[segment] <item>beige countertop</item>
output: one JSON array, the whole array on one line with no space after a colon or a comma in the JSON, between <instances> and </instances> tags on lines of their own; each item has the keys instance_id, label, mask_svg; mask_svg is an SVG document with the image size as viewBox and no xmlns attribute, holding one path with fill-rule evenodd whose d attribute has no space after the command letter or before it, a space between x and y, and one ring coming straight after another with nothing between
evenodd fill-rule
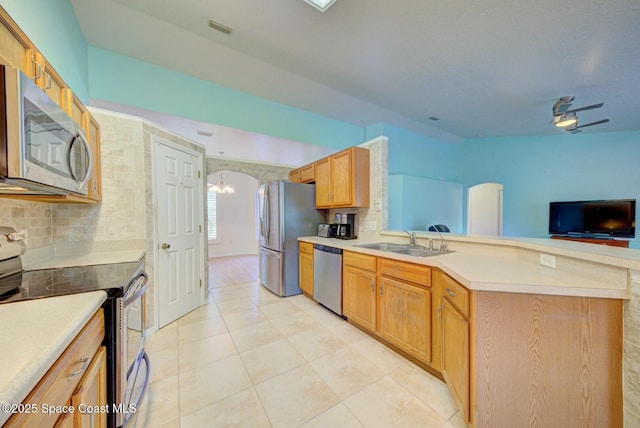
<instances>
[{"instance_id":1,"label":"beige countertop","mask_svg":"<svg viewBox=\"0 0 640 428\"><path fill-rule=\"evenodd\" d=\"M487 237L468 237L447 235L445 239L452 253L422 258L383 251L361 248L355 245L376 242L408 243L408 236L402 232L384 232L377 236L364 239L348 240L314 237L300 237L301 241L323 244L348 250L439 268L471 290L594 297L624 299L630 298L627 269L640 269L640 251L602 246L540 239L495 239ZM537 252L554 255L559 258L557 268L552 268L541 265L536 257ZM418 244L425 245L428 238L433 238L437 248L440 238L438 234L418 233Z\"/></svg>"},{"instance_id":2,"label":"beige countertop","mask_svg":"<svg viewBox=\"0 0 640 428\"><path fill-rule=\"evenodd\" d=\"M140 261L145 255L145 250L121 250L119 251L98 251L81 254L76 254L50 255L49 257L27 258L23 258L23 266L25 270L32 270L49 269L76 266L84 266L106 264L130 262Z\"/></svg>"},{"instance_id":3,"label":"beige countertop","mask_svg":"<svg viewBox=\"0 0 640 428\"><path fill-rule=\"evenodd\" d=\"M91 292L10 303L0 304L0 325L4 326L0 342L0 404L18 404L23 401L106 299L107 295L104 291ZM11 416L0 411L0 426Z\"/></svg>"}]
</instances>

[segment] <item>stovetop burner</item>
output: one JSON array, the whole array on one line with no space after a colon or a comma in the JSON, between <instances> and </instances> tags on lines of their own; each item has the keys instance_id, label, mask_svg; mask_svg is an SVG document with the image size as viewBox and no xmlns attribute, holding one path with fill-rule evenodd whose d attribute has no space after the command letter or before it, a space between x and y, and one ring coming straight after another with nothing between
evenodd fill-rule
<instances>
[{"instance_id":1,"label":"stovetop burner","mask_svg":"<svg viewBox=\"0 0 640 428\"><path fill-rule=\"evenodd\" d=\"M25 271L0 279L0 291L6 290L0 297L0 303L10 302L100 290L106 291L109 297L118 297L122 295L133 278L137 276L142 269L142 263L138 262L121 263L61 268L41 270Z\"/></svg>"}]
</instances>

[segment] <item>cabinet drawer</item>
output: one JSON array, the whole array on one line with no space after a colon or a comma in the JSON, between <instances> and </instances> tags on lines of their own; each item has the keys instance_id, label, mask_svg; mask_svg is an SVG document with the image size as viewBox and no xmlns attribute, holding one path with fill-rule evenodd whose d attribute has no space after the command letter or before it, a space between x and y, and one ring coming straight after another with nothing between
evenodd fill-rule
<instances>
[{"instance_id":1,"label":"cabinet drawer","mask_svg":"<svg viewBox=\"0 0 640 428\"><path fill-rule=\"evenodd\" d=\"M370 271L376 272L376 257L374 256L359 253L344 251L343 254L343 265L351 266Z\"/></svg>"},{"instance_id":2,"label":"cabinet drawer","mask_svg":"<svg viewBox=\"0 0 640 428\"><path fill-rule=\"evenodd\" d=\"M408 281L425 286L431 286L431 268L424 266L395 260L385 259L381 259L380 264L381 274L387 276Z\"/></svg>"},{"instance_id":3,"label":"cabinet drawer","mask_svg":"<svg viewBox=\"0 0 640 428\"><path fill-rule=\"evenodd\" d=\"M313 244L306 242L299 242L299 251L300 253L313 254Z\"/></svg>"},{"instance_id":4,"label":"cabinet drawer","mask_svg":"<svg viewBox=\"0 0 640 428\"><path fill-rule=\"evenodd\" d=\"M35 405L40 410L42 403L51 406L63 406L67 403L104 338L104 317L102 309L99 309L61 355L22 403ZM41 426L52 426L61 415L57 413L48 414L39 410L37 413L24 413L14 414L7 422L6 427Z\"/></svg>"},{"instance_id":5,"label":"cabinet drawer","mask_svg":"<svg viewBox=\"0 0 640 428\"><path fill-rule=\"evenodd\" d=\"M448 301L467 317L469 316L469 291L457 282L445 274L443 277L444 286L443 295Z\"/></svg>"}]
</instances>

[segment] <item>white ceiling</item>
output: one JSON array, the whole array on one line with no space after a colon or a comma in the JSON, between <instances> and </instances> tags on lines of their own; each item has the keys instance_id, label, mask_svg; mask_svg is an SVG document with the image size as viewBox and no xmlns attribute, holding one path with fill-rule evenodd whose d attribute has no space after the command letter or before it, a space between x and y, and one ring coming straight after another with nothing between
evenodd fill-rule
<instances>
[{"instance_id":1,"label":"white ceiling","mask_svg":"<svg viewBox=\"0 0 640 428\"><path fill-rule=\"evenodd\" d=\"M583 132L640 131L640 1L636 0L339 0L324 14L299 0L70 0L89 44L272 100L361 126L384 121L444 141L480 136L546 135L564 133L550 124L553 103L561 96L575 95L573 108L604 101L603 108L579 113L581 124L609 117L611 123L585 128ZM234 29L229 37L208 27L210 18ZM427 119L436 115L438 122Z\"/></svg>"}]
</instances>

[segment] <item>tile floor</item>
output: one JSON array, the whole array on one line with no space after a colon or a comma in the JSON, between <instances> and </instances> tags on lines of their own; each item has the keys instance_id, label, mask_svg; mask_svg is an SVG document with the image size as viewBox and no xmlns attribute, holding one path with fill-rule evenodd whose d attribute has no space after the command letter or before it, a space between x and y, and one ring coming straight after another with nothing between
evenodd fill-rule
<instances>
[{"instance_id":1,"label":"tile floor","mask_svg":"<svg viewBox=\"0 0 640 428\"><path fill-rule=\"evenodd\" d=\"M281 299L254 281L216 288L210 291L208 303L148 337L147 346L152 371L148 394L138 414L138 427L332 427L348 428L353 427L440 427L445 428L466 427L444 383L382 345L302 295Z\"/></svg>"}]
</instances>

